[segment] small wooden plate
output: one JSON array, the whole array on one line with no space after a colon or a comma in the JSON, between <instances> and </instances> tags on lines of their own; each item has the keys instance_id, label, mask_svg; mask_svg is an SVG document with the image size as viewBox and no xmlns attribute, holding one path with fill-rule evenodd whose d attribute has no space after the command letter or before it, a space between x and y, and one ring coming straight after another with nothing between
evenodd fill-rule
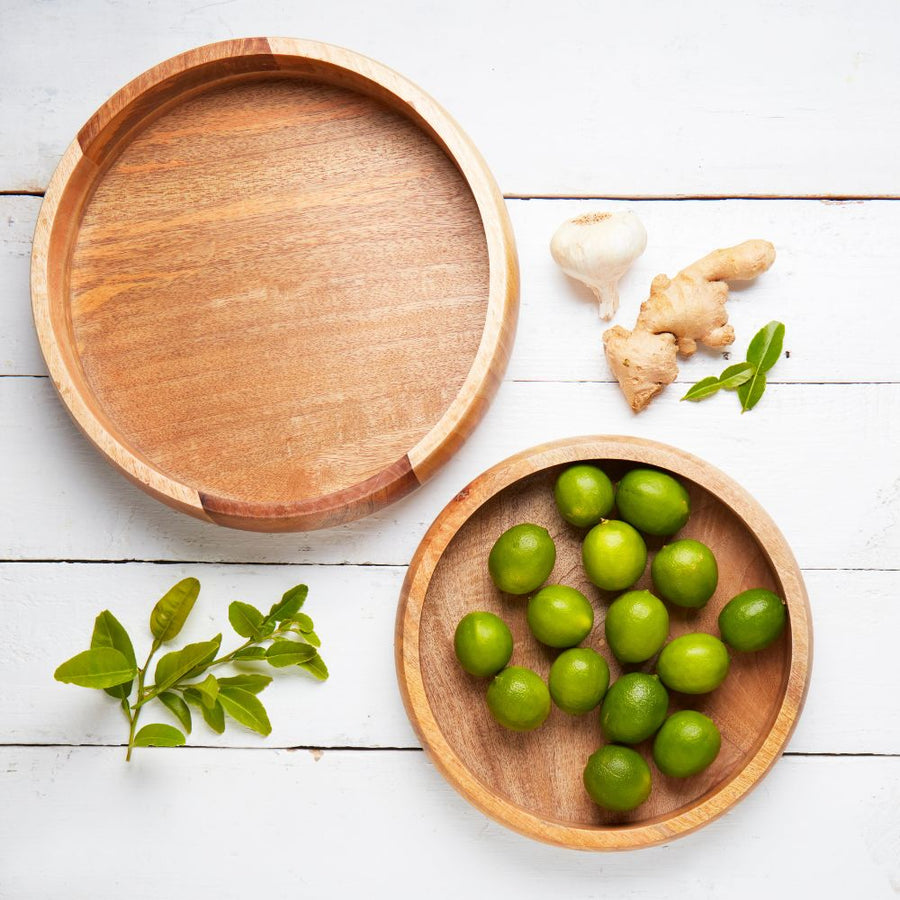
<instances>
[{"instance_id":1,"label":"small wooden plate","mask_svg":"<svg viewBox=\"0 0 900 900\"><path fill-rule=\"evenodd\" d=\"M177 509L221 524L260 531L303 530L335 525L367 514L418 487L455 451L481 417L504 372L516 324L518 279L513 236L503 200L481 156L449 115L412 83L371 59L321 43L275 38L220 42L179 55L141 75L106 102L77 135L51 180L36 228L32 266L33 308L39 339L52 378L75 421L107 459L148 492Z\"/></svg>"},{"instance_id":2,"label":"small wooden plate","mask_svg":"<svg viewBox=\"0 0 900 900\"><path fill-rule=\"evenodd\" d=\"M396 659L400 687L408 713L425 750L450 783L473 804L503 824L535 839L578 849L605 850L633 849L661 843L695 830L725 812L759 782L783 751L801 711L810 678L812 638L810 612L801 572L783 536L762 508L729 477L694 457L665 445L630 437L586 437L549 443L514 456L478 477L443 509L418 548L403 587L397 620ZM682 480L692 497L692 516L679 535L706 542L716 554L720 573L718 591L703 610L692 612L669 605L672 636L698 630L718 634L716 619L724 603L741 590L766 586L786 599L790 625L777 643L758 653L732 653L732 667L723 685L710 695L690 697L670 692L671 708L695 708L713 717L724 739L719 756L705 772L687 779L667 778L652 766L649 740L638 748L651 763L654 787L648 801L630 814L606 813L590 801L581 782L587 757L603 743L597 712L574 718L554 707L545 725L527 735L506 731L491 719L484 700L486 680L469 677L454 659L453 634L460 617L472 610L491 610L505 619L515 637L512 663L531 667L545 678L557 652L538 644L527 628L524 599L498 593L488 576L487 556L495 540L505 529L524 521L546 526L557 544L557 562L548 582L575 586L595 602L595 626L584 644L600 651L609 662L613 679L623 671L605 645L603 622L605 608L613 596L594 588L584 576L579 548L585 531L569 525L557 513L552 492L555 478L568 463L595 460L614 480L639 463L666 470ZM637 585L650 588L649 568ZM650 664L626 669L652 671ZM663 542L648 542L652 553Z\"/></svg>"}]
</instances>

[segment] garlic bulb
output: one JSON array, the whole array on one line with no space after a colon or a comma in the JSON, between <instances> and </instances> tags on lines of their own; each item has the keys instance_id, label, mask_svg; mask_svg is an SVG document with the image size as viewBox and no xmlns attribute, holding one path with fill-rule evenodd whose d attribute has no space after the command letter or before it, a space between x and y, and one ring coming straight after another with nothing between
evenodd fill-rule
<instances>
[{"instance_id":1,"label":"garlic bulb","mask_svg":"<svg viewBox=\"0 0 900 900\"><path fill-rule=\"evenodd\" d=\"M645 250L647 238L646 232L639 218L631 211L617 213L601 212L581 215L562 224L553 236L550 247L553 258L568 275L586 284L598 297L600 318L611 319L619 305L618 282L634 261Z\"/></svg>"}]
</instances>

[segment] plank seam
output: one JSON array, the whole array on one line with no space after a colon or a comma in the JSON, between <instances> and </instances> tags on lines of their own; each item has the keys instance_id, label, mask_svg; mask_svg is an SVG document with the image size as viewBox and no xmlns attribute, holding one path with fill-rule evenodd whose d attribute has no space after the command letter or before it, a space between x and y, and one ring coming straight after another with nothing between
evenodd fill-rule
<instances>
[{"instance_id":1,"label":"plank seam","mask_svg":"<svg viewBox=\"0 0 900 900\"><path fill-rule=\"evenodd\" d=\"M0 558L0 565L21 564L27 565L34 564L106 565L159 565L163 566L180 565L254 566L315 566L373 568L396 568L407 569L408 563L351 562L347 561L333 562L261 561L217 560L149 559L131 558L109 559L74 558Z\"/></svg>"},{"instance_id":2,"label":"plank seam","mask_svg":"<svg viewBox=\"0 0 900 900\"><path fill-rule=\"evenodd\" d=\"M361 746L339 745L271 745L265 746L251 745L241 746L227 745L186 744L179 748L164 748L168 749L191 750L248 751L293 751L326 752L361 752L366 753L383 752L423 753L423 749L418 746ZM0 742L0 749L5 748L39 749L43 748L56 749L124 749L127 745L123 743L88 743ZM882 752L786 751L781 756L795 758L873 758L900 759L900 753Z\"/></svg>"},{"instance_id":3,"label":"plank seam","mask_svg":"<svg viewBox=\"0 0 900 900\"><path fill-rule=\"evenodd\" d=\"M761 201L810 201L844 203L848 202L893 201L900 200L900 194L792 194L758 193L737 195L733 194L612 194L598 195L594 194L548 193L538 194L509 192L502 195L505 200L524 201L601 201L605 200L631 202L686 201L711 201L734 200ZM0 190L0 196L44 198L46 192L42 190L14 189Z\"/></svg>"},{"instance_id":4,"label":"plank seam","mask_svg":"<svg viewBox=\"0 0 900 900\"><path fill-rule=\"evenodd\" d=\"M209 566L230 566L307 567L328 567L408 569L408 562L360 562L340 561L336 562L298 561L211 560L159 559L125 558L115 559L71 558L0 558L0 565L34 565L41 564L64 565L152 565L169 566L186 565ZM829 567L801 566L801 572L872 572L885 573L900 572L900 568L892 567Z\"/></svg>"},{"instance_id":5,"label":"plank seam","mask_svg":"<svg viewBox=\"0 0 900 900\"><path fill-rule=\"evenodd\" d=\"M880 386L900 384L900 379L894 380L802 381L782 381L769 379L766 385L771 386ZM613 379L550 379L506 378L503 383L524 384L561 385L566 384L593 384L614 385L618 383ZM36 373L0 373L0 379L49 379L49 375ZM672 383L685 385L697 383L695 379L678 378ZM728 359L728 356L723 355L723 359Z\"/></svg>"},{"instance_id":6,"label":"plank seam","mask_svg":"<svg viewBox=\"0 0 900 900\"><path fill-rule=\"evenodd\" d=\"M798 195L761 193L739 195L725 194L649 194L635 195L613 194L600 195L580 194L529 194L505 193L503 199L522 201L600 201L604 200L634 202L683 201L722 201L735 200L758 201L809 201L831 203L847 203L877 201L894 201L900 199L900 194L796 194Z\"/></svg>"}]
</instances>

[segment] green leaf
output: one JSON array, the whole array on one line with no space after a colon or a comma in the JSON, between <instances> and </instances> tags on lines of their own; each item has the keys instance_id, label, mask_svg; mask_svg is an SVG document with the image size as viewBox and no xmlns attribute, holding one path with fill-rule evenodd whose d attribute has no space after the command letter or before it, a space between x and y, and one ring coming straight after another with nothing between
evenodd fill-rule
<instances>
[{"instance_id":1,"label":"green leaf","mask_svg":"<svg viewBox=\"0 0 900 900\"><path fill-rule=\"evenodd\" d=\"M261 628L264 618L263 613L252 605L238 601L234 601L229 605L228 617L231 624L236 633L242 637L260 640L263 636Z\"/></svg>"},{"instance_id":2,"label":"green leaf","mask_svg":"<svg viewBox=\"0 0 900 900\"><path fill-rule=\"evenodd\" d=\"M239 687L252 693L257 694L266 688L272 681L271 676L259 674L247 673L218 679L220 687L225 686Z\"/></svg>"},{"instance_id":3,"label":"green leaf","mask_svg":"<svg viewBox=\"0 0 900 900\"><path fill-rule=\"evenodd\" d=\"M225 724L224 711L218 699L212 708L208 708L203 702L201 695L195 690L191 688L185 688L183 694L186 700L199 708L204 720L209 727L218 734L222 734L225 729Z\"/></svg>"},{"instance_id":4,"label":"green leaf","mask_svg":"<svg viewBox=\"0 0 900 900\"><path fill-rule=\"evenodd\" d=\"M303 605L308 595L308 586L301 584L292 588L285 592L280 601L276 602L271 608L267 618L276 621L280 621L294 617Z\"/></svg>"},{"instance_id":5,"label":"green leaf","mask_svg":"<svg viewBox=\"0 0 900 900\"><path fill-rule=\"evenodd\" d=\"M136 666L136 659L132 643L126 630L110 611L105 610L96 617L91 641L91 648L106 647L115 649L122 653L130 664Z\"/></svg>"},{"instance_id":6,"label":"green leaf","mask_svg":"<svg viewBox=\"0 0 900 900\"><path fill-rule=\"evenodd\" d=\"M773 367L780 357L782 350L785 331L785 326L777 321L771 321L758 332L751 341L746 356L747 360L759 373L766 373Z\"/></svg>"},{"instance_id":7,"label":"green leaf","mask_svg":"<svg viewBox=\"0 0 900 900\"><path fill-rule=\"evenodd\" d=\"M213 731L219 734L223 733L225 729L225 714L221 703L217 700L213 707L210 709L201 704L201 711L205 722Z\"/></svg>"},{"instance_id":8,"label":"green leaf","mask_svg":"<svg viewBox=\"0 0 900 900\"><path fill-rule=\"evenodd\" d=\"M737 390L738 396L742 405L742 413L753 409L762 396L766 388L766 376L761 372L757 371L751 380L741 385Z\"/></svg>"},{"instance_id":9,"label":"green leaf","mask_svg":"<svg viewBox=\"0 0 900 900\"><path fill-rule=\"evenodd\" d=\"M189 673L186 677L191 678L199 676L214 660L220 648L222 639L222 634L220 633L213 638L209 643L210 647L207 653Z\"/></svg>"},{"instance_id":10,"label":"green leaf","mask_svg":"<svg viewBox=\"0 0 900 900\"><path fill-rule=\"evenodd\" d=\"M309 632L304 634L305 640L314 647L319 648L321 645L321 641L318 636L313 630Z\"/></svg>"},{"instance_id":11,"label":"green leaf","mask_svg":"<svg viewBox=\"0 0 900 900\"><path fill-rule=\"evenodd\" d=\"M299 613L293 617L293 622L296 623L302 633L308 633L314 631L314 624L312 619L307 614Z\"/></svg>"},{"instance_id":12,"label":"green leaf","mask_svg":"<svg viewBox=\"0 0 900 900\"><path fill-rule=\"evenodd\" d=\"M90 688L108 688L131 681L137 674L136 666L128 661L121 651L109 647L97 647L82 652L60 665L53 675L57 681Z\"/></svg>"},{"instance_id":13,"label":"green leaf","mask_svg":"<svg viewBox=\"0 0 900 900\"><path fill-rule=\"evenodd\" d=\"M155 681L157 685L167 684L170 676L177 668L180 658L180 650L168 653L159 658L157 662L154 677Z\"/></svg>"},{"instance_id":14,"label":"green leaf","mask_svg":"<svg viewBox=\"0 0 900 900\"><path fill-rule=\"evenodd\" d=\"M320 681L326 680L329 676L328 670L324 662L317 653L313 658L306 662L300 663L299 667L311 674Z\"/></svg>"},{"instance_id":15,"label":"green leaf","mask_svg":"<svg viewBox=\"0 0 900 900\"><path fill-rule=\"evenodd\" d=\"M226 686L221 688L219 695L219 701L225 712L241 724L265 736L271 732L271 726L265 708L259 700L253 693L237 687Z\"/></svg>"},{"instance_id":16,"label":"green leaf","mask_svg":"<svg viewBox=\"0 0 900 900\"><path fill-rule=\"evenodd\" d=\"M136 660L133 645L127 632L111 612L107 610L100 613L95 620L91 641L91 648L106 647L115 649L122 653L128 662L136 668ZM130 695L133 684L133 680L103 690L109 695L119 699L126 699Z\"/></svg>"},{"instance_id":17,"label":"green leaf","mask_svg":"<svg viewBox=\"0 0 900 900\"><path fill-rule=\"evenodd\" d=\"M185 735L175 727L164 724L149 724L140 729L134 739L134 746L143 747L155 746L160 747L175 747L185 745Z\"/></svg>"},{"instance_id":18,"label":"green leaf","mask_svg":"<svg viewBox=\"0 0 900 900\"><path fill-rule=\"evenodd\" d=\"M298 664L309 660L316 655L315 648L307 644L296 641L281 640L273 642L266 651L267 662L274 667L279 668Z\"/></svg>"},{"instance_id":19,"label":"green leaf","mask_svg":"<svg viewBox=\"0 0 900 900\"><path fill-rule=\"evenodd\" d=\"M198 692L204 705L208 708L214 707L219 691L219 684L216 678L210 673L203 682L192 685L192 688Z\"/></svg>"},{"instance_id":20,"label":"green leaf","mask_svg":"<svg viewBox=\"0 0 900 900\"><path fill-rule=\"evenodd\" d=\"M719 377L719 386L724 389L729 390L735 390L742 384L749 380L755 371L753 365L748 362L741 362L726 368Z\"/></svg>"},{"instance_id":21,"label":"green leaf","mask_svg":"<svg viewBox=\"0 0 900 900\"><path fill-rule=\"evenodd\" d=\"M257 646L252 646L241 649L235 652L233 658L235 661L250 660L260 660L265 659L265 648Z\"/></svg>"},{"instance_id":22,"label":"green leaf","mask_svg":"<svg viewBox=\"0 0 900 900\"><path fill-rule=\"evenodd\" d=\"M199 594L200 584L196 578L190 577L182 580L175 585L157 602L150 616L150 629L154 637L162 644L175 638L181 630Z\"/></svg>"},{"instance_id":23,"label":"green leaf","mask_svg":"<svg viewBox=\"0 0 900 900\"><path fill-rule=\"evenodd\" d=\"M279 629L279 635L294 634L302 641L319 646L318 639L314 632L310 629L304 630L298 622L292 621L282 623ZM312 640L309 639L312 634Z\"/></svg>"},{"instance_id":24,"label":"green leaf","mask_svg":"<svg viewBox=\"0 0 900 900\"><path fill-rule=\"evenodd\" d=\"M189 735L192 729L192 718L189 708L183 699L176 694L171 692L163 692L157 696L157 699L163 703L176 718L180 723Z\"/></svg>"},{"instance_id":25,"label":"green leaf","mask_svg":"<svg viewBox=\"0 0 900 900\"><path fill-rule=\"evenodd\" d=\"M721 386L718 379L714 376L710 376L703 379L692 386L681 399L682 401L687 400L696 402L711 396L717 392Z\"/></svg>"},{"instance_id":26,"label":"green leaf","mask_svg":"<svg viewBox=\"0 0 900 900\"><path fill-rule=\"evenodd\" d=\"M155 694L164 691L184 677L192 675L212 660L218 650L221 640L221 634L211 641L199 642L187 645L180 650L169 653L162 657L157 664L154 677L155 683L151 693Z\"/></svg>"}]
</instances>

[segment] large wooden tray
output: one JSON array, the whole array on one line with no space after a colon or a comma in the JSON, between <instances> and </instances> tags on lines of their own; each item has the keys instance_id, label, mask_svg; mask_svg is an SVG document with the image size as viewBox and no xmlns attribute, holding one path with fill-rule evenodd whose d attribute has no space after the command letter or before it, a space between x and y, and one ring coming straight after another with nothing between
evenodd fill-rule
<instances>
[{"instance_id":1,"label":"large wooden tray","mask_svg":"<svg viewBox=\"0 0 900 900\"><path fill-rule=\"evenodd\" d=\"M398 677L407 712L427 753L451 784L476 806L502 823L533 838L578 849L609 850L632 849L664 842L695 830L728 810L755 786L780 756L798 719L808 688L812 651L811 618L801 572L783 536L761 507L738 485L715 468L674 448L631 437L588 437L549 443L513 457L482 474L447 505L425 536L412 561L403 589L397 618L396 655ZM649 740L637 748L651 763L654 784L649 800L629 814L606 813L590 801L580 780L588 756L603 743L597 712L574 718L554 707L543 727L525 735L507 731L492 721L485 704L486 680L469 677L454 660L453 633L462 615L475 609L495 612L507 622L514 636L513 664L528 666L546 678L556 652L539 644L527 630L525 598L502 594L491 584L486 559L495 539L508 528L523 521L546 526L557 544L557 560L548 582L575 586L595 602L595 625L583 645L595 647L609 662L613 680L623 671L604 643L604 612L614 595L595 588L585 577L579 551L585 530L568 525L557 512L551 489L560 470L576 461L596 461L615 480L635 465L646 464L669 471L682 481L692 497L692 516L678 537L693 537L711 546L719 565L718 590L703 610L691 611L668 605L672 637L695 630L718 634L716 619L723 604L741 590L762 586L778 592L786 601L790 625L775 644L758 653L732 653L731 669L724 683L710 695L690 697L670 692L671 708L695 708L711 716L722 732L721 754L707 770L688 779L666 778L652 764ZM637 586L652 589L648 569ZM652 662L626 669L652 671ZM663 542L647 540L652 554Z\"/></svg>"},{"instance_id":2,"label":"large wooden tray","mask_svg":"<svg viewBox=\"0 0 900 900\"><path fill-rule=\"evenodd\" d=\"M352 520L400 497L428 478L459 446L484 412L506 365L515 327L518 288L514 241L502 197L478 152L447 113L408 80L372 60L322 43L256 37L214 44L179 55L132 81L98 110L67 150L49 186L36 229L32 267L32 295L37 332L52 379L79 426L106 458L149 493L179 510L225 525L263 531L315 529Z\"/></svg>"}]
</instances>

